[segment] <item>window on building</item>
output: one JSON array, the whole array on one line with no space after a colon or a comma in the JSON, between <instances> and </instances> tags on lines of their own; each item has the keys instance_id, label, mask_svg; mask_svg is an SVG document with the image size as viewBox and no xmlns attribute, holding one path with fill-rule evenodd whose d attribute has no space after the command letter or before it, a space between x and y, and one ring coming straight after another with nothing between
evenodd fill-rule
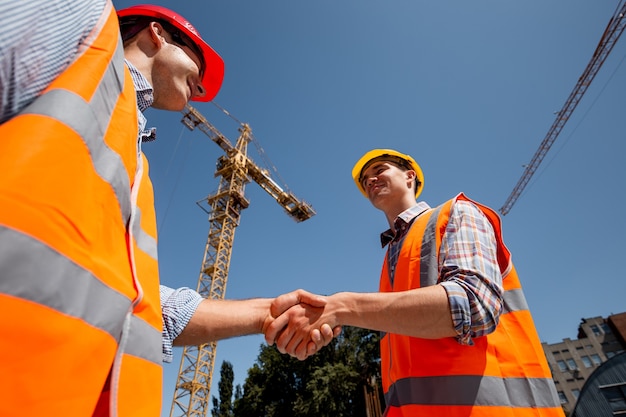
<instances>
[{"instance_id":1,"label":"window on building","mask_svg":"<svg viewBox=\"0 0 626 417\"><path fill-rule=\"evenodd\" d=\"M568 369L572 371L578 369L576 362L572 358L568 358L567 361Z\"/></svg>"},{"instance_id":2,"label":"window on building","mask_svg":"<svg viewBox=\"0 0 626 417\"><path fill-rule=\"evenodd\" d=\"M582 346L578 346L577 345L576 350L581 351L579 350L583 350L583 347Z\"/></svg>"},{"instance_id":3,"label":"window on building","mask_svg":"<svg viewBox=\"0 0 626 417\"><path fill-rule=\"evenodd\" d=\"M609 325L605 322L601 324L601 327L604 333L607 334L611 334L612 332Z\"/></svg>"},{"instance_id":4,"label":"window on building","mask_svg":"<svg viewBox=\"0 0 626 417\"><path fill-rule=\"evenodd\" d=\"M580 390L578 389L572 389L571 392L573 396L577 401L578 399L580 394Z\"/></svg>"},{"instance_id":5,"label":"window on building","mask_svg":"<svg viewBox=\"0 0 626 417\"><path fill-rule=\"evenodd\" d=\"M608 357L609 359L613 357L614 355L615 357L615 352L606 352L607 359Z\"/></svg>"},{"instance_id":6,"label":"window on building","mask_svg":"<svg viewBox=\"0 0 626 417\"><path fill-rule=\"evenodd\" d=\"M565 395L563 391L558 391L558 394L560 401L561 404L565 404L568 403L567 397Z\"/></svg>"},{"instance_id":7,"label":"window on building","mask_svg":"<svg viewBox=\"0 0 626 417\"><path fill-rule=\"evenodd\" d=\"M591 357L592 360L595 365L600 365L602 362L598 354L592 354Z\"/></svg>"},{"instance_id":8,"label":"window on building","mask_svg":"<svg viewBox=\"0 0 626 417\"><path fill-rule=\"evenodd\" d=\"M567 366L564 360L558 360L557 363L561 372L563 372L567 371Z\"/></svg>"},{"instance_id":9,"label":"window on building","mask_svg":"<svg viewBox=\"0 0 626 417\"><path fill-rule=\"evenodd\" d=\"M626 413L626 383L622 382L617 384L612 384L599 387L601 392L608 402L614 415L619 414Z\"/></svg>"},{"instance_id":10,"label":"window on building","mask_svg":"<svg viewBox=\"0 0 626 417\"><path fill-rule=\"evenodd\" d=\"M552 351L552 354L555 355L559 355L560 353L560 351L556 350L558 351Z\"/></svg>"},{"instance_id":11,"label":"window on building","mask_svg":"<svg viewBox=\"0 0 626 417\"><path fill-rule=\"evenodd\" d=\"M587 356L582 356L581 359L586 369L592 367L592 363L589 357Z\"/></svg>"},{"instance_id":12,"label":"window on building","mask_svg":"<svg viewBox=\"0 0 626 417\"><path fill-rule=\"evenodd\" d=\"M591 325L590 328L594 334L596 336L600 336L602 334L599 327L598 326L594 324L595 325Z\"/></svg>"}]
</instances>

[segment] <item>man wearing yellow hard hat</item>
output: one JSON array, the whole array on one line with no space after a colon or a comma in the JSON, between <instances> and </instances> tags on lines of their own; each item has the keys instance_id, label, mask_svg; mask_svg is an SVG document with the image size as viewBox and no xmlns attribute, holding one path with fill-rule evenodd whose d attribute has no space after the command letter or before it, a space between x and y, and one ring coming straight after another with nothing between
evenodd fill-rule
<instances>
[{"instance_id":1,"label":"man wearing yellow hard hat","mask_svg":"<svg viewBox=\"0 0 626 417\"><path fill-rule=\"evenodd\" d=\"M326 297L327 304L321 312L309 312L309 327L282 332L280 322L288 317L279 318L265 335L269 343L275 342L280 351L296 355L304 353L304 344L296 345L293 340L307 340L307 333L325 323L333 327L348 325L381 331L381 368L386 405L385 416L524 416L563 416L555 386L508 250L503 243L500 220L495 211L468 198L462 193L434 208L423 201L415 201L424 189L424 177L420 167L412 156L390 149L374 149L363 155L353 167L352 176L358 189L374 206L385 214L389 228L381 234L382 247L386 249L378 293L360 293L342 292Z\"/></svg>"}]
</instances>

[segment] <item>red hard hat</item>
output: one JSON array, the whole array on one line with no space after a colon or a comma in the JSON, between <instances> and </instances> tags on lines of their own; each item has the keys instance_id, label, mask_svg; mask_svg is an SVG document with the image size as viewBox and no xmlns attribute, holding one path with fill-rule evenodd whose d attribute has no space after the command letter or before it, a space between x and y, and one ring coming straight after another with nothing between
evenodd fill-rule
<instances>
[{"instance_id":1,"label":"red hard hat","mask_svg":"<svg viewBox=\"0 0 626 417\"><path fill-rule=\"evenodd\" d=\"M143 4L145 5L138 5L116 11L121 23L127 18L138 16L152 17L169 23L191 39L201 52L205 67L201 82L205 92L204 96L196 96L191 100L205 102L210 101L216 96L221 86L224 75L224 63L222 59L211 46L206 43L200 36L196 29L182 16L162 6Z\"/></svg>"}]
</instances>

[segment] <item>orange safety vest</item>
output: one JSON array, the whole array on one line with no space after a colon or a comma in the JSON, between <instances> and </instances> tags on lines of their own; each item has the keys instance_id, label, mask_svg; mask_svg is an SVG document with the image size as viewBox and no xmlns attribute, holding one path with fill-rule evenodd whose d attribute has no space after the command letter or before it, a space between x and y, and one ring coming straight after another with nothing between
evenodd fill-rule
<instances>
[{"instance_id":1,"label":"orange safety vest","mask_svg":"<svg viewBox=\"0 0 626 417\"><path fill-rule=\"evenodd\" d=\"M387 406L385 417L410 416L482 417L559 416L563 414L549 368L509 252L503 242L499 217L493 210L472 201L461 194L454 199L419 216L413 223L403 243L397 264L392 288L385 260L379 285L382 292L401 291L434 285L438 282L438 260L441 243L453 206L457 200L471 201L485 214L493 226L498 242L498 262L503 278L504 293L503 298L504 306L497 329L490 335L474 338L474 346L460 345L455 338L425 339L387 333L381 337L381 366L384 392Z\"/></svg>"},{"instance_id":2,"label":"orange safety vest","mask_svg":"<svg viewBox=\"0 0 626 417\"><path fill-rule=\"evenodd\" d=\"M125 66L117 14L109 1L100 20L75 60L39 97L16 116L0 126L0 330L0 416L159 416L161 409L162 356L161 347L161 319L153 190L148 175L147 161L138 149L136 96L129 70Z\"/></svg>"}]
</instances>

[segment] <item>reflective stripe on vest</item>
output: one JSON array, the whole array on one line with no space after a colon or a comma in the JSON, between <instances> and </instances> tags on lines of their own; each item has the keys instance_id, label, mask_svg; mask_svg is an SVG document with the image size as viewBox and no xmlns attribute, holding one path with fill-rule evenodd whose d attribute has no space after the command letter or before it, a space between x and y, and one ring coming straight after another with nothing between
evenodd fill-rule
<instances>
[{"instance_id":1,"label":"reflective stripe on vest","mask_svg":"<svg viewBox=\"0 0 626 417\"><path fill-rule=\"evenodd\" d=\"M563 416L550 372L531 318L526 300L515 271L510 261L510 254L502 241L500 225L491 209L476 204L491 222L498 241L498 262L503 278L503 308L496 331L492 334L474 339L475 346L462 346L453 338L427 340L388 333L381 334L383 386L389 416L413 415L430 415L437 412L447 415L501 415L497 407L509 408L517 415ZM461 199L475 203L462 195L439 207L429 210L414 221L405 239L395 272L394 289L390 285L386 260L382 269L380 291L398 291L434 285L438 282L439 250L453 204ZM418 260L419 270L409 262L409 258ZM409 277L409 270L420 278Z\"/></svg>"},{"instance_id":2,"label":"reflective stripe on vest","mask_svg":"<svg viewBox=\"0 0 626 417\"><path fill-rule=\"evenodd\" d=\"M49 247L20 233L0 225L0 265L5 265L0 283L0 292L44 305L72 317L80 318L87 323L108 333L119 342L125 315L131 304L131 300L107 286L87 271L55 252ZM156 364L161 364L162 353L160 349L161 335L141 318L133 317L131 324L133 330L128 341L126 353L143 358ZM31 262L14 262L21 257L37 259L37 263ZM40 268L41 264L46 265L45 278Z\"/></svg>"},{"instance_id":3,"label":"reflective stripe on vest","mask_svg":"<svg viewBox=\"0 0 626 417\"><path fill-rule=\"evenodd\" d=\"M403 379L394 383L385 397L387 406L399 407L411 404L452 406L456 405L518 407L555 407L554 400L552 396L552 381L540 378L501 378L485 376L463 375L455 375L453 376L439 376Z\"/></svg>"},{"instance_id":4,"label":"reflective stripe on vest","mask_svg":"<svg viewBox=\"0 0 626 417\"><path fill-rule=\"evenodd\" d=\"M123 61L123 56L119 57L119 48L115 57L104 76L100 85L91 102L87 103L79 96L67 90L53 90L43 95L20 114L34 114L51 117L70 127L82 137L92 156L94 168L102 178L112 186L114 190L121 209L121 214L125 224L129 221L131 214L130 184L122 161L119 155L108 147L103 140L106 128L115 102L108 96L107 92L120 93L124 78L120 79L120 69L115 67L115 62ZM135 238L139 247L156 261L157 256L157 241L140 228L140 211L137 209L136 218L132 225ZM121 67L121 75L123 78L123 67Z\"/></svg>"}]
</instances>

